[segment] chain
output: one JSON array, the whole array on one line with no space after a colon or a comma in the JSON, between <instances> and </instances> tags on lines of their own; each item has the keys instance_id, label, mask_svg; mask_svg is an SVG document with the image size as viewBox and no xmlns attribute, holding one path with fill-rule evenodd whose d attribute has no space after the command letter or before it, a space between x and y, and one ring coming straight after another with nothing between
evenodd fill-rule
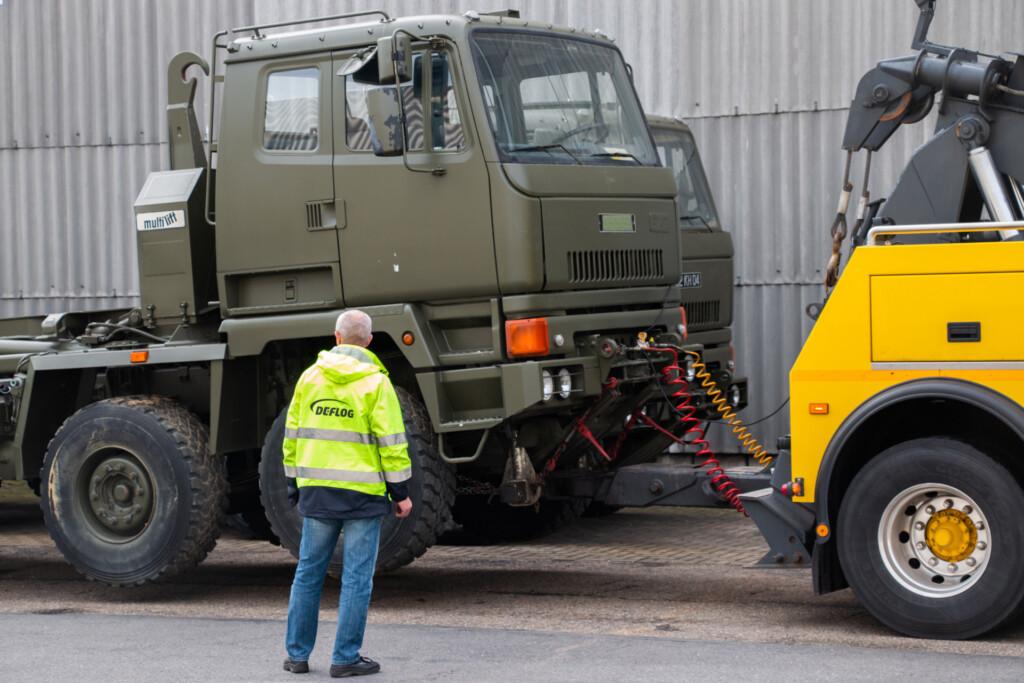
<instances>
[{"instance_id":1,"label":"chain","mask_svg":"<svg viewBox=\"0 0 1024 683\"><path fill-rule=\"evenodd\" d=\"M498 492L498 488L491 483L477 480L458 474L457 478L456 495L493 495Z\"/></svg>"},{"instance_id":2,"label":"chain","mask_svg":"<svg viewBox=\"0 0 1024 683\"><path fill-rule=\"evenodd\" d=\"M849 179L850 175L853 151L848 151L844 171L843 188L836 216L831 228L832 246L832 252L826 268L825 284L826 288L826 299L829 290L835 286L838 281L841 262L841 249L848 232L846 218L853 186ZM855 223L853 230L854 240L858 236L866 218L870 199L869 184L872 159L872 153L869 149L866 156L862 189L858 204Z\"/></svg>"},{"instance_id":3,"label":"chain","mask_svg":"<svg viewBox=\"0 0 1024 683\"><path fill-rule=\"evenodd\" d=\"M870 201L869 183L872 160L872 151L868 150L866 156L863 180L862 185L862 192L858 204L855 223L852 232L854 241L859 237L861 229L866 218Z\"/></svg>"},{"instance_id":4,"label":"chain","mask_svg":"<svg viewBox=\"0 0 1024 683\"><path fill-rule=\"evenodd\" d=\"M853 150L848 150L844 169L842 191L837 209L837 214L830 229L832 240L832 251L826 268L825 283L826 290L829 290L837 284L841 262L841 251L843 242L847 235L847 226L846 215L848 211L853 186L850 180L850 173L853 154Z\"/></svg>"}]
</instances>

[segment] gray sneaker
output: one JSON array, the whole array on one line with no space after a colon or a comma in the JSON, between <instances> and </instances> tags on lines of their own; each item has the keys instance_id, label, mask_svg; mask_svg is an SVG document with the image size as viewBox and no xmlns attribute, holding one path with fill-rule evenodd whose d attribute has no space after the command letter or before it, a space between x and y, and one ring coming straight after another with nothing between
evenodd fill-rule
<instances>
[{"instance_id":1,"label":"gray sneaker","mask_svg":"<svg viewBox=\"0 0 1024 683\"><path fill-rule=\"evenodd\" d=\"M330 676L333 678L368 675L380 672L380 665L375 661L366 657L361 657L357 660L349 664L332 664L330 668Z\"/></svg>"}]
</instances>

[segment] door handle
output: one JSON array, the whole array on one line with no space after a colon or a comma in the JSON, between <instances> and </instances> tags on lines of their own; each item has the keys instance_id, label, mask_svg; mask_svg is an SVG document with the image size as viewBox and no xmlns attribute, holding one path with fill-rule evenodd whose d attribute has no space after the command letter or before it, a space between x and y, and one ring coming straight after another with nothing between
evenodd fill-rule
<instances>
[{"instance_id":1,"label":"door handle","mask_svg":"<svg viewBox=\"0 0 1024 683\"><path fill-rule=\"evenodd\" d=\"M947 342L952 343L981 342L981 322L949 322L947 325Z\"/></svg>"}]
</instances>

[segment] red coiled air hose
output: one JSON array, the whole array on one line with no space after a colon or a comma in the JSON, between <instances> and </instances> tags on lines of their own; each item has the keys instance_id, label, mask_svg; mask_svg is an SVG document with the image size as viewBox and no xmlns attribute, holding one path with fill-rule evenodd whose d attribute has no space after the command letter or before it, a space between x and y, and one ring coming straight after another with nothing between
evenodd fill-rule
<instances>
[{"instance_id":1,"label":"red coiled air hose","mask_svg":"<svg viewBox=\"0 0 1024 683\"><path fill-rule=\"evenodd\" d=\"M697 409L693 404L687 381L683 377L683 371L679 363L679 353L671 347L652 346L651 349L670 354L673 361L661 370L663 382L673 390L669 397L675 403L674 407L685 430L681 438L664 429L648 416L639 414L641 420L665 434L677 442L698 447L697 456L704 459L700 466L707 469L713 487L725 501L740 513L747 515L744 507L739 498L740 490L723 469L705 437L705 430L700 419L695 416Z\"/></svg>"}]
</instances>

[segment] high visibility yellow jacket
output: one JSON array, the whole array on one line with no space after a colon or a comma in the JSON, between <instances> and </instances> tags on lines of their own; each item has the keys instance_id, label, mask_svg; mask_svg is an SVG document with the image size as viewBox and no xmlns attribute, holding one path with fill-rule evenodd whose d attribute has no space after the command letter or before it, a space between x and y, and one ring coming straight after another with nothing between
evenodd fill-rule
<instances>
[{"instance_id":1,"label":"high visibility yellow jacket","mask_svg":"<svg viewBox=\"0 0 1024 683\"><path fill-rule=\"evenodd\" d=\"M369 516L387 512L387 495L398 502L408 496L406 481L412 476L407 440L398 398L385 368L372 351L358 346L342 345L319 354L318 359L299 379L287 414L283 453L286 477L294 478L300 493L299 510L305 516L324 517Z\"/></svg>"}]
</instances>

